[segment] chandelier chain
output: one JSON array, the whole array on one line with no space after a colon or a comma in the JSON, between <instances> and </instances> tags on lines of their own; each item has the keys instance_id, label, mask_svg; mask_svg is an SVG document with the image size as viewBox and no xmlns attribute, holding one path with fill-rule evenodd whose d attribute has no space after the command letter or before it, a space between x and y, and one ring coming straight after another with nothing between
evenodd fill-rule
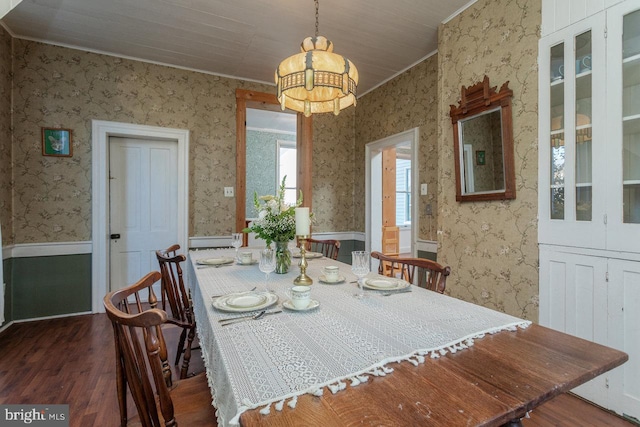
<instances>
[{"instance_id":1,"label":"chandelier chain","mask_svg":"<svg viewBox=\"0 0 640 427\"><path fill-rule=\"evenodd\" d=\"M315 33L316 39L319 35L319 0L315 0Z\"/></svg>"}]
</instances>

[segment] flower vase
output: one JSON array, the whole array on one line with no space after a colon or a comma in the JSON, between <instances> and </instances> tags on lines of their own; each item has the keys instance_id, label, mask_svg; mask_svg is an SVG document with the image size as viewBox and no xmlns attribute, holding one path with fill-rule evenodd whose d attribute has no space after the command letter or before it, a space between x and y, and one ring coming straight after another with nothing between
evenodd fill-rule
<instances>
[{"instance_id":1,"label":"flower vase","mask_svg":"<svg viewBox=\"0 0 640 427\"><path fill-rule=\"evenodd\" d=\"M289 241L275 241L276 253L275 252L276 262L276 267L275 272L279 274L284 274L288 272L291 264L291 253L288 248Z\"/></svg>"}]
</instances>

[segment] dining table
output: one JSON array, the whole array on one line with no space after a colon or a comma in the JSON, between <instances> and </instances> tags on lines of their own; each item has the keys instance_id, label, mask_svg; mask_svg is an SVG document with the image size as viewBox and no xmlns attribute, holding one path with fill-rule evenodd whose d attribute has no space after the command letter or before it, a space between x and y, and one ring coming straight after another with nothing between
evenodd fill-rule
<instances>
[{"instance_id":1,"label":"dining table","mask_svg":"<svg viewBox=\"0 0 640 427\"><path fill-rule=\"evenodd\" d=\"M253 262L240 264L233 249L193 250L189 252L186 273L192 296L198 335L219 426L342 426L355 425L398 426L516 426L537 406L624 363L629 358L624 352L553 330L507 314L409 284L400 279L383 277L372 271L362 280L364 296L359 296L357 280L349 265L311 253L306 257L306 275L312 279L310 304L299 310L289 300L290 290L300 273L298 253L294 253L291 268L286 274L264 274L259 268L260 248L242 248L243 252L252 252ZM339 266L340 281L327 283L323 267Z\"/></svg>"}]
</instances>

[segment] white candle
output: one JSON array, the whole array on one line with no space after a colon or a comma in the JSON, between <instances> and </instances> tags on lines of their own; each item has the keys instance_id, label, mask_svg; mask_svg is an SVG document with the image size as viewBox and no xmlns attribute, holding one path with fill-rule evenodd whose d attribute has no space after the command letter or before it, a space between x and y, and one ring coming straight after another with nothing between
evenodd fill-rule
<instances>
[{"instance_id":1,"label":"white candle","mask_svg":"<svg viewBox=\"0 0 640 427\"><path fill-rule=\"evenodd\" d=\"M308 236L310 233L310 222L309 207L296 207L295 210L296 235L303 236Z\"/></svg>"}]
</instances>

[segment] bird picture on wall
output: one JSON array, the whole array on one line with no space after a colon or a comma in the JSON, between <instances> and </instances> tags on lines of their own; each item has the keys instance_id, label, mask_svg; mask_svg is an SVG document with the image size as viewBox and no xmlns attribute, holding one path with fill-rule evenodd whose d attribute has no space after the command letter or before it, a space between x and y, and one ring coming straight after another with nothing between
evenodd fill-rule
<instances>
[{"instance_id":1,"label":"bird picture on wall","mask_svg":"<svg viewBox=\"0 0 640 427\"><path fill-rule=\"evenodd\" d=\"M51 128L42 128L42 155L47 156L72 157L72 133L71 129Z\"/></svg>"}]
</instances>

